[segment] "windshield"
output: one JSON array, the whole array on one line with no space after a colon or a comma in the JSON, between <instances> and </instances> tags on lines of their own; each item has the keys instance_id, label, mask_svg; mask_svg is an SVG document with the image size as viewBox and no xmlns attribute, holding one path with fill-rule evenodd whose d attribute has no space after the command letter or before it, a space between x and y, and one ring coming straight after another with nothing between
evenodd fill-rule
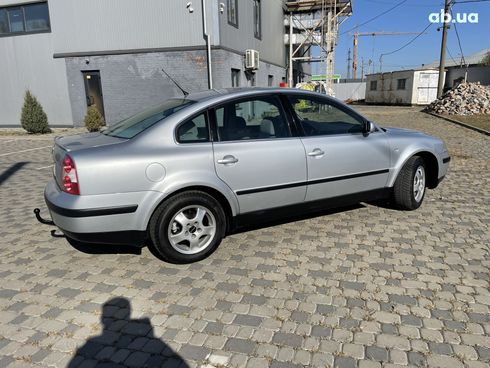
<instances>
[{"instance_id":1,"label":"windshield","mask_svg":"<svg viewBox=\"0 0 490 368\"><path fill-rule=\"evenodd\" d=\"M106 135L121 138L126 138L130 139L163 119L188 106L196 102L194 101L183 99L171 99L158 106L147 109L116 124L101 132Z\"/></svg>"}]
</instances>

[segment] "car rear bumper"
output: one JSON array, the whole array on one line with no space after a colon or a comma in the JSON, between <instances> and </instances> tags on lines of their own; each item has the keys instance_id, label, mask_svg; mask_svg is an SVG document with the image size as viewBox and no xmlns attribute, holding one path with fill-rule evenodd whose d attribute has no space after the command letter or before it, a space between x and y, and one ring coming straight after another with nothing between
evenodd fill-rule
<instances>
[{"instance_id":1,"label":"car rear bumper","mask_svg":"<svg viewBox=\"0 0 490 368\"><path fill-rule=\"evenodd\" d=\"M74 239L82 241L97 237L89 234L112 233L120 233L124 236L125 232L146 232L150 209L158 199L158 193L149 191L142 192L120 193L96 195L72 195L61 191L55 181L51 180L47 185L44 193L45 201L55 225L68 235L70 233ZM88 239L82 240L82 233ZM79 234L78 239L74 234Z\"/></svg>"},{"instance_id":2,"label":"car rear bumper","mask_svg":"<svg viewBox=\"0 0 490 368\"><path fill-rule=\"evenodd\" d=\"M127 231L109 232L87 233L75 233L64 230L62 230L66 237L84 243L102 244L117 245L128 245L138 247L143 246L145 241L148 239L148 233L145 231Z\"/></svg>"}]
</instances>

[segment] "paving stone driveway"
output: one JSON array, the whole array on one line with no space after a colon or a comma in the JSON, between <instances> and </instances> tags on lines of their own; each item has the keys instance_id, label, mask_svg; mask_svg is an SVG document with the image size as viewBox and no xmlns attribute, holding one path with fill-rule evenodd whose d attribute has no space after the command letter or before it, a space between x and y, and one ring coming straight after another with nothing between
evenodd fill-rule
<instances>
[{"instance_id":1,"label":"paving stone driveway","mask_svg":"<svg viewBox=\"0 0 490 368\"><path fill-rule=\"evenodd\" d=\"M443 137L447 142L452 155L451 171L439 189L429 192L422 208L414 212L401 212L372 205L365 205L320 216L229 236L214 255L201 262L189 265L172 265L158 261L145 247L140 255L108 247L94 247L91 254L74 248L61 238L51 238L48 228L37 223L31 214L34 207L43 207L42 189L50 175L50 148L50 138L0 137L0 367L52 366L57 367L129 366L198 367L370 367L391 366L475 367L490 367L490 259L489 255L490 191L489 178L490 138L418 112L413 108L359 107L367 115L384 124L418 129Z\"/></svg>"}]
</instances>

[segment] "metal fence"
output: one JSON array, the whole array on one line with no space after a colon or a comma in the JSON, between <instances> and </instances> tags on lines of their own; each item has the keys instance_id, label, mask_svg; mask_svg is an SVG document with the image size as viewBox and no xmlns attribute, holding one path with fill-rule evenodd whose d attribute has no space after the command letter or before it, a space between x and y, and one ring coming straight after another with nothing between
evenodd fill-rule
<instances>
[{"instance_id":1,"label":"metal fence","mask_svg":"<svg viewBox=\"0 0 490 368\"><path fill-rule=\"evenodd\" d=\"M366 82L352 82L350 83L337 83L333 84L333 88L336 98L345 101L350 100L355 101L364 100L366 92Z\"/></svg>"}]
</instances>

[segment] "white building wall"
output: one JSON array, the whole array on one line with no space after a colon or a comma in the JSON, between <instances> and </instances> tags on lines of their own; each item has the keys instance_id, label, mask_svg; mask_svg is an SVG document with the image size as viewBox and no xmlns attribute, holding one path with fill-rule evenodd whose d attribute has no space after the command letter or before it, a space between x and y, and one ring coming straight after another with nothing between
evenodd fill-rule
<instances>
[{"instance_id":1,"label":"white building wall","mask_svg":"<svg viewBox=\"0 0 490 368\"><path fill-rule=\"evenodd\" d=\"M11 37L0 37L0 54L2 59L0 73L0 126L19 126L25 91L29 89L38 99L42 105L48 117L51 126L72 124L72 116L68 91L68 85L64 59L53 60L53 44L52 33L42 33L40 34L15 36Z\"/></svg>"},{"instance_id":2,"label":"white building wall","mask_svg":"<svg viewBox=\"0 0 490 368\"><path fill-rule=\"evenodd\" d=\"M366 103L389 104L411 105L422 104L428 104L437 98L436 94L437 88L438 71L429 69L425 70L415 70L397 71L379 74L372 74L367 76L366 83ZM405 89L401 90L397 90L398 84L398 79L406 79ZM377 90L371 90L371 81L377 80ZM421 79L421 74L425 77L423 82ZM426 98L422 98L424 93L427 94Z\"/></svg>"},{"instance_id":3,"label":"white building wall","mask_svg":"<svg viewBox=\"0 0 490 368\"><path fill-rule=\"evenodd\" d=\"M408 71L393 72L378 74L368 75L366 83L366 102L369 103L392 104L412 104L413 77L414 73L413 69ZM406 79L406 85L404 90L397 90L397 79ZM371 81L377 80L377 89L374 91L371 90Z\"/></svg>"}]
</instances>

